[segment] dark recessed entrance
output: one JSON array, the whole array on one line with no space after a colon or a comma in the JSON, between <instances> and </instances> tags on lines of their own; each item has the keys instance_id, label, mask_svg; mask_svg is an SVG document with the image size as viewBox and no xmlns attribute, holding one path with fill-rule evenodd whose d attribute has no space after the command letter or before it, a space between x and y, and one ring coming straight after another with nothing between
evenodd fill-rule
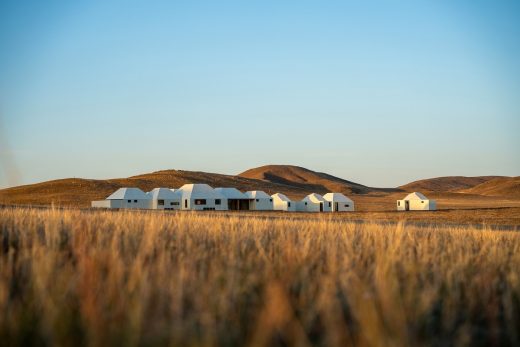
<instances>
[{"instance_id":1,"label":"dark recessed entrance","mask_svg":"<svg viewBox=\"0 0 520 347\"><path fill-rule=\"evenodd\" d=\"M228 199L228 209L231 210L249 210L249 200L247 199Z\"/></svg>"}]
</instances>

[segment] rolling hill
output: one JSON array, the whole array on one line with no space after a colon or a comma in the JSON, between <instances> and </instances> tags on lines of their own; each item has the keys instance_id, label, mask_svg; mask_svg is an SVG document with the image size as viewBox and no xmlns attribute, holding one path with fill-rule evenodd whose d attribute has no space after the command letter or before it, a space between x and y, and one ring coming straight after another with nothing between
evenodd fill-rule
<instances>
[{"instance_id":1,"label":"rolling hill","mask_svg":"<svg viewBox=\"0 0 520 347\"><path fill-rule=\"evenodd\" d=\"M302 167L287 165L269 165L251 169L241 173L237 176L252 179L261 180L266 182L301 188L307 191L311 191L319 193L323 193L331 191L347 194L366 194L374 192L384 192L397 191L394 189L387 189L373 188L333 176L325 173L317 172Z\"/></svg>"},{"instance_id":2,"label":"rolling hill","mask_svg":"<svg viewBox=\"0 0 520 347\"><path fill-rule=\"evenodd\" d=\"M507 196L511 197L520 198L520 176L515 177L500 177L492 179L470 188L459 191L462 193L483 195L486 196Z\"/></svg>"},{"instance_id":3,"label":"rolling hill","mask_svg":"<svg viewBox=\"0 0 520 347\"><path fill-rule=\"evenodd\" d=\"M474 177L444 177L418 181L396 188L374 188L326 174L296 166L282 165L269 165L248 170L236 176L204 172L177 170L166 170L124 178L100 180L74 178L62 179L15 187L0 190L0 204L18 204L47 205L54 204L62 206L89 207L91 201L103 199L119 188L127 186L138 187L147 192L156 187L167 187L176 188L188 183L206 183L214 187L235 187L243 191L252 190L263 190L270 194L280 192L298 200L312 192L323 194L329 191L341 192L347 195L355 196L357 206L364 210L391 210L395 202L406 191L430 191L434 198L445 199L444 205L448 206L446 202L462 199L457 205L474 206L476 197L486 197L488 201L496 196L515 199L520 198L519 189L520 182L518 177L513 178L496 176ZM479 203L489 204L480 198Z\"/></svg>"},{"instance_id":4,"label":"rolling hill","mask_svg":"<svg viewBox=\"0 0 520 347\"><path fill-rule=\"evenodd\" d=\"M440 177L415 181L401 186L399 188L406 191L421 191L444 192L455 192L470 188L491 180L498 178L502 178L504 176L479 176L475 177L457 176L447 176L445 177Z\"/></svg>"},{"instance_id":5,"label":"rolling hill","mask_svg":"<svg viewBox=\"0 0 520 347\"><path fill-rule=\"evenodd\" d=\"M187 183L207 183L214 187L225 186L232 186L242 190L262 190L273 193L279 191L297 197L306 196L306 191L298 187L293 187L233 176L210 173L176 170L165 170L146 174L124 178L101 180L71 178L55 180L34 184L19 186L0 190L0 203L9 204L23 204L46 205L53 203L58 205L86 207L90 205L89 201L103 199L119 188L127 186L137 187L147 192L156 187L179 187Z\"/></svg>"}]
</instances>

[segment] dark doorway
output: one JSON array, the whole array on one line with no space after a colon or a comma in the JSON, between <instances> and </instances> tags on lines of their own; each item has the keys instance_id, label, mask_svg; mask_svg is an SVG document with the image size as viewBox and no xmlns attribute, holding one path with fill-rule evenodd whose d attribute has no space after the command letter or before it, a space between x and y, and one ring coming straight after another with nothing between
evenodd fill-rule
<instances>
[{"instance_id":1,"label":"dark doorway","mask_svg":"<svg viewBox=\"0 0 520 347\"><path fill-rule=\"evenodd\" d=\"M334 211L338 211L339 210L339 206L338 202L335 203L335 207Z\"/></svg>"},{"instance_id":2,"label":"dark doorway","mask_svg":"<svg viewBox=\"0 0 520 347\"><path fill-rule=\"evenodd\" d=\"M228 199L228 210L249 210L249 200L243 199Z\"/></svg>"},{"instance_id":3,"label":"dark doorway","mask_svg":"<svg viewBox=\"0 0 520 347\"><path fill-rule=\"evenodd\" d=\"M323 203L320 203L320 212L323 212Z\"/></svg>"},{"instance_id":4,"label":"dark doorway","mask_svg":"<svg viewBox=\"0 0 520 347\"><path fill-rule=\"evenodd\" d=\"M405 210L408 211L410 210L409 201L406 200L405 203Z\"/></svg>"}]
</instances>

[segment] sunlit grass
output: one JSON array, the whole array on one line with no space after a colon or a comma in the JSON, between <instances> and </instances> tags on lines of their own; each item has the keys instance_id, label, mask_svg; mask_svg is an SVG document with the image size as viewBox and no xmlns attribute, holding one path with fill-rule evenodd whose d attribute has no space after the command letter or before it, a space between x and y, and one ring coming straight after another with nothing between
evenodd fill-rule
<instances>
[{"instance_id":1,"label":"sunlit grass","mask_svg":"<svg viewBox=\"0 0 520 347\"><path fill-rule=\"evenodd\" d=\"M346 346L488 345L514 345L520 343L520 233L435 226L423 228L402 224L392 225L352 223L326 219L258 218L254 216L225 216L209 213L154 213L7 208L0 210L1 251L0 258L0 344L87 345L254 346L299 345Z\"/></svg>"}]
</instances>

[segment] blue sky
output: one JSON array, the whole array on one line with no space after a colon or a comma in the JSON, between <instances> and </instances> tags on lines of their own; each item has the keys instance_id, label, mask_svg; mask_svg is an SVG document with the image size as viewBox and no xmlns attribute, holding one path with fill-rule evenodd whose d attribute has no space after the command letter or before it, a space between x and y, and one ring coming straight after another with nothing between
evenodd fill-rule
<instances>
[{"instance_id":1,"label":"blue sky","mask_svg":"<svg viewBox=\"0 0 520 347\"><path fill-rule=\"evenodd\" d=\"M520 2L516 1L128 1L7 1L0 2L0 149L0 187L66 177L113 178L172 168L235 174L252 167L268 164L295 164L373 186L396 186L416 179L449 175L520 175Z\"/></svg>"}]
</instances>

